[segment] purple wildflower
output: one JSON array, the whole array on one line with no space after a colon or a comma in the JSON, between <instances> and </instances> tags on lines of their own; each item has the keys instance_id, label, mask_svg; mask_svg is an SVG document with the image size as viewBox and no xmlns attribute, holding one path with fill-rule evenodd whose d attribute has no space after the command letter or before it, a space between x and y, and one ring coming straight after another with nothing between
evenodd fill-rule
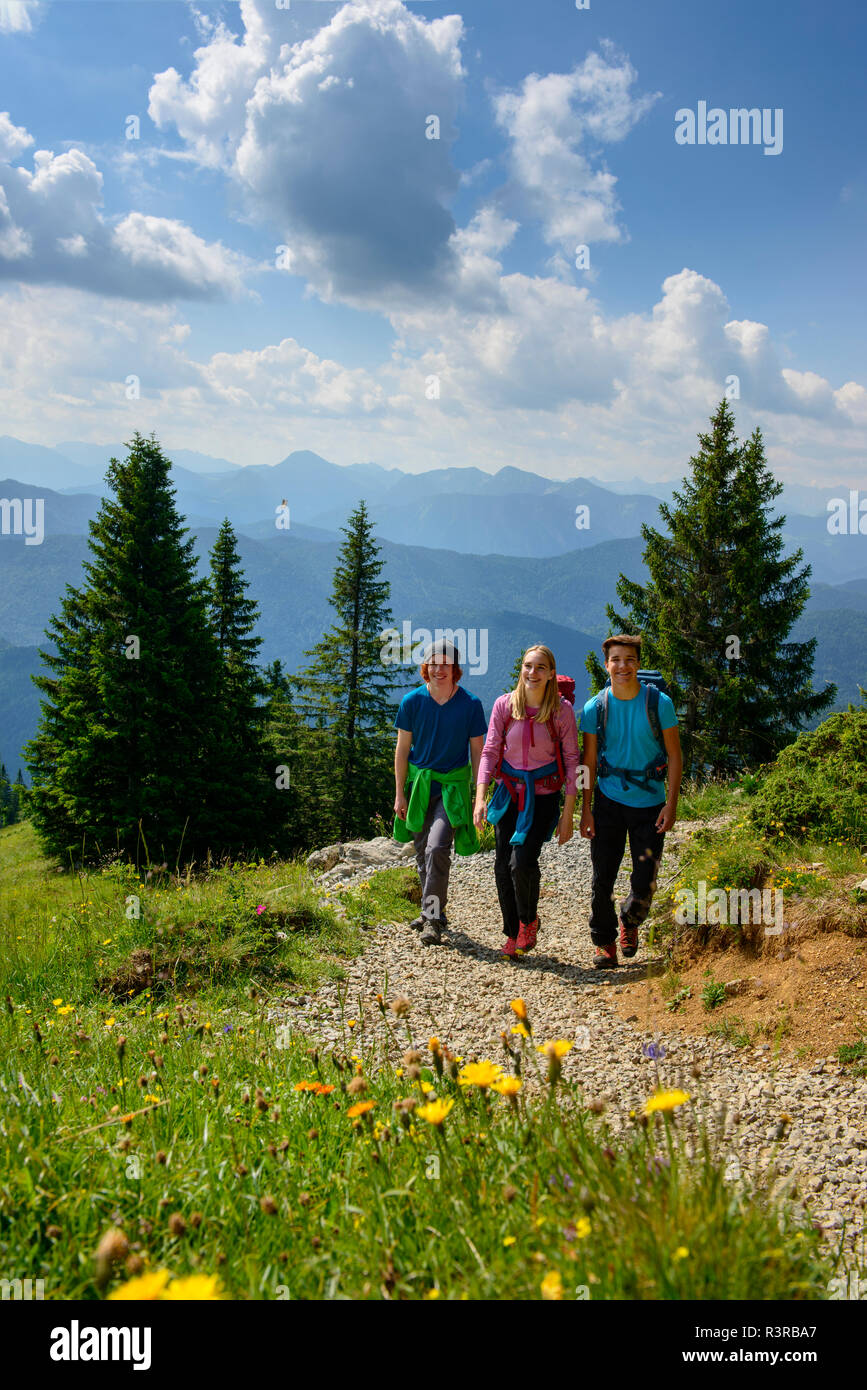
<instances>
[{"instance_id":1,"label":"purple wildflower","mask_svg":"<svg viewBox=\"0 0 867 1390\"><path fill-rule=\"evenodd\" d=\"M665 1048L660 1044L653 1042L643 1044L642 1051L647 1058L654 1060L658 1060L664 1058L665 1054Z\"/></svg>"}]
</instances>

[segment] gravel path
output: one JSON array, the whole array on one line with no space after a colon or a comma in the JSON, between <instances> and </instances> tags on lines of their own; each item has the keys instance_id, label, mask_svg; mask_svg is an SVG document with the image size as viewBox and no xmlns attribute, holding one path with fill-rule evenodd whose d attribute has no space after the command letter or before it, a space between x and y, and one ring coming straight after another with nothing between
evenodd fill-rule
<instances>
[{"instance_id":1,"label":"gravel path","mask_svg":"<svg viewBox=\"0 0 867 1390\"><path fill-rule=\"evenodd\" d=\"M833 1250L842 1245L847 1262L867 1263L863 1230L867 1185L867 1079L852 1079L830 1058L807 1069L769 1057L745 1059L742 1051L715 1039L649 1033L617 1017L612 1002L623 979L643 976L654 955L642 944L636 959L616 971L594 972L588 926L590 870L589 843L576 837L565 846L545 845L541 858L543 895L539 909L541 925L537 949L518 964L498 959L502 932L493 879L493 853L453 859L444 945L425 949L408 926L384 922L372 930L364 953L349 965L342 985L327 984L303 1001L273 1016L323 1043L341 1045L348 1036L358 1052L362 1033L384 1035L375 997L380 992L390 1001L401 993L411 1001L408 1021L415 1044L423 1050L432 1032L463 1058L503 1059L501 1033L516 1022L508 1001L519 994L526 1001L536 1040L567 1038L575 1044L564 1060L564 1074L581 1083L586 1100L603 1099L613 1132L629 1124L628 1110L639 1107L658 1084L685 1088L723 1146L730 1179L773 1168L777 1183L805 1204ZM667 843L659 882L664 883L677 866ZM658 1061L642 1051L653 1040L665 1049ZM341 1023L341 994L344 1017L360 1020L350 1035ZM369 868L350 881L371 876Z\"/></svg>"}]
</instances>

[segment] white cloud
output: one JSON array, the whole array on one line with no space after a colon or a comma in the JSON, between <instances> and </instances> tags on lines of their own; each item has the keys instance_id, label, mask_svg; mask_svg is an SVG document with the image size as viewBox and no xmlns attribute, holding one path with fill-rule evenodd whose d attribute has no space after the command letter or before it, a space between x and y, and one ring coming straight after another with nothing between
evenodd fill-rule
<instances>
[{"instance_id":1,"label":"white cloud","mask_svg":"<svg viewBox=\"0 0 867 1390\"><path fill-rule=\"evenodd\" d=\"M6 162L15 159L27 148L34 143L34 139L24 127L15 126L12 122L8 111L1 111L0 116L0 161Z\"/></svg>"},{"instance_id":2,"label":"white cloud","mask_svg":"<svg viewBox=\"0 0 867 1390\"><path fill-rule=\"evenodd\" d=\"M150 92L149 115L161 129L172 124L202 165L223 168L242 191L252 214L273 225L281 243L290 247L292 271L305 277L321 296L363 306L414 301L444 289L455 269L451 239L456 227L447 206L460 181L449 157L464 75L459 48L464 29L459 15L430 19L407 11L399 0L360 0L342 7L311 36L276 48L275 33L286 31L275 8L246 0L240 7L246 30L240 43L220 24L210 42L196 51L196 68L186 81L173 68L156 76ZM426 139L427 117L439 120L439 139Z\"/></svg>"},{"instance_id":3,"label":"white cloud","mask_svg":"<svg viewBox=\"0 0 867 1390\"><path fill-rule=\"evenodd\" d=\"M248 267L247 260L217 243L206 243L181 222L131 212L113 225L102 216L103 175L89 156L75 147L57 156L50 150L35 150L32 170L8 162L35 141L25 129L13 126L6 112L0 115L0 147L6 154L0 161L0 279L65 285L134 300L156 301L179 297L206 299L236 298L244 293L243 274Z\"/></svg>"},{"instance_id":4,"label":"white cloud","mask_svg":"<svg viewBox=\"0 0 867 1390\"><path fill-rule=\"evenodd\" d=\"M658 99L659 93L637 97L630 92L637 75L630 62L609 44L603 44L603 55L591 53L569 73L529 74L518 91L502 92L494 98L495 119L509 137L512 189L522 209L541 221L546 240L570 250L577 244L621 240L625 236L616 219L620 206L615 193L616 177L607 170L589 144L620 142Z\"/></svg>"},{"instance_id":5,"label":"white cloud","mask_svg":"<svg viewBox=\"0 0 867 1390\"><path fill-rule=\"evenodd\" d=\"M34 21L38 19L46 6L38 0L0 0L0 33L28 34L34 31Z\"/></svg>"}]
</instances>

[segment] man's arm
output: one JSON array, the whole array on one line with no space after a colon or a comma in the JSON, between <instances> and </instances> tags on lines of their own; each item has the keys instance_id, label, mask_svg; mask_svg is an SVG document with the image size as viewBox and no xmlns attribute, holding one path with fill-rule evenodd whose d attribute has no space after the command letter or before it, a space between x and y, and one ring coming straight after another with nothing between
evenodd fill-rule
<instances>
[{"instance_id":1,"label":"man's arm","mask_svg":"<svg viewBox=\"0 0 867 1390\"><path fill-rule=\"evenodd\" d=\"M664 832L670 829L675 823L677 812L677 805L681 783L683 763L678 728L674 727L663 730L663 737L668 757L668 792L666 802L656 821L656 831Z\"/></svg>"},{"instance_id":2,"label":"man's arm","mask_svg":"<svg viewBox=\"0 0 867 1390\"><path fill-rule=\"evenodd\" d=\"M597 759L597 736L584 731L583 736L583 766L587 768L583 777L582 796L582 810L580 828L580 835L585 838L592 838L595 833L595 826L592 811L592 794L596 779Z\"/></svg>"},{"instance_id":3,"label":"man's arm","mask_svg":"<svg viewBox=\"0 0 867 1390\"><path fill-rule=\"evenodd\" d=\"M395 797L394 810L396 815L401 819L405 819L407 811L407 801L405 793L405 786L408 773L409 754L412 743L412 734L410 730L399 729L397 739L394 762L395 778Z\"/></svg>"}]
</instances>

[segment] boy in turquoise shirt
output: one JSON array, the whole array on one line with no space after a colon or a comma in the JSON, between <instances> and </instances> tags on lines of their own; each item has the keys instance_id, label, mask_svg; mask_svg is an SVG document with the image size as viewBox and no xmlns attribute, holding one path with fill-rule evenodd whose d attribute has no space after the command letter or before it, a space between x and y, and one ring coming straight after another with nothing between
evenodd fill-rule
<instances>
[{"instance_id":1,"label":"boy in turquoise shirt","mask_svg":"<svg viewBox=\"0 0 867 1390\"><path fill-rule=\"evenodd\" d=\"M595 949L594 968L616 967L618 914L614 900L614 888L628 837L632 861L630 892L621 905L619 919L621 952L628 959L638 950L638 928L649 914L666 832L675 822L682 771L682 761L675 709L669 695L659 692L658 718L668 762L668 795L663 777L657 776L651 765L663 755L648 715L647 696L637 676L641 657L641 636L620 635L607 638L602 647L610 680L603 768L598 770L597 709L601 694L586 702L582 713L583 757L586 767L580 833L590 840L593 871L590 930Z\"/></svg>"}]
</instances>

